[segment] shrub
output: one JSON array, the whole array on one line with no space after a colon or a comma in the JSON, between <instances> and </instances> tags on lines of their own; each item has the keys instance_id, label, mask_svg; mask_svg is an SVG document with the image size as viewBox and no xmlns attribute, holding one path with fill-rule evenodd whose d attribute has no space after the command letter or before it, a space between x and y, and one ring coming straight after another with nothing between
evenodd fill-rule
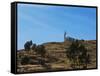
<instances>
[{"instance_id":1,"label":"shrub","mask_svg":"<svg viewBox=\"0 0 100 76\"><path fill-rule=\"evenodd\" d=\"M32 50L35 50L36 48L36 44L33 44L32 46Z\"/></svg>"},{"instance_id":2,"label":"shrub","mask_svg":"<svg viewBox=\"0 0 100 76\"><path fill-rule=\"evenodd\" d=\"M86 68L87 66L87 65L90 61L90 57L88 53L87 55L87 50L83 44L81 44L77 39L74 43L73 41L69 48L70 49L66 50L66 54L69 59L72 63L74 69L76 66L80 66L80 65L84 67L84 64Z\"/></svg>"},{"instance_id":3,"label":"shrub","mask_svg":"<svg viewBox=\"0 0 100 76\"><path fill-rule=\"evenodd\" d=\"M23 56L21 59L21 64L24 65L29 64L30 63L30 59L32 59L28 56Z\"/></svg>"},{"instance_id":4,"label":"shrub","mask_svg":"<svg viewBox=\"0 0 100 76\"><path fill-rule=\"evenodd\" d=\"M32 44L32 40L29 41L28 41L24 44L24 48L27 52L28 49L29 51Z\"/></svg>"},{"instance_id":5,"label":"shrub","mask_svg":"<svg viewBox=\"0 0 100 76\"><path fill-rule=\"evenodd\" d=\"M44 46L43 45L39 45L36 47L36 51L38 55L39 53L43 58L45 55L46 51Z\"/></svg>"}]
</instances>

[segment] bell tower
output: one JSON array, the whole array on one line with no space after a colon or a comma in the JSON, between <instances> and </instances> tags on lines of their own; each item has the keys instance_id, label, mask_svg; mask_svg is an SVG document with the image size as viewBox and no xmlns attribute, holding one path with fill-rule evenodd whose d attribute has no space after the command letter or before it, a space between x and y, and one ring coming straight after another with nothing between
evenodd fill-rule
<instances>
[{"instance_id":1,"label":"bell tower","mask_svg":"<svg viewBox=\"0 0 100 76\"><path fill-rule=\"evenodd\" d=\"M66 34L68 33L64 32L64 42L66 42Z\"/></svg>"}]
</instances>

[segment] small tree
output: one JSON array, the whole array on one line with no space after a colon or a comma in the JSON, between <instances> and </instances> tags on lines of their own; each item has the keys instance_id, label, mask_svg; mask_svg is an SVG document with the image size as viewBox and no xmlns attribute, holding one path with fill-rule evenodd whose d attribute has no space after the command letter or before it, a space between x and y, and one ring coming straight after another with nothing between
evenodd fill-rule
<instances>
[{"instance_id":1,"label":"small tree","mask_svg":"<svg viewBox=\"0 0 100 76\"><path fill-rule=\"evenodd\" d=\"M87 50L83 44L77 40L73 42L72 43L69 48L66 52L67 57L68 57L72 64L71 64L73 68L75 68L79 66L80 69L80 65L84 67L82 68L87 68L87 64L90 63L90 56L91 55L87 54Z\"/></svg>"},{"instance_id":2,"label":"small tree","mask_svg":"<svg viewBox=\"0 0 100 76\"><path fill-rule=\"evenodd\" d=\"M32 50L36 50L36 44L33 44L32 46Z\"/></svg>"},{"instance_id":3,"label":"small tree","mask_svg":"<svg viewBox=\"0 0 100 76\"><path fill-rule=\"evenodd\" d=\"M29 51L31 47L32 43L32 40L28 41L24 44L24 49L27 51Z\"/></svg>"},{"instance_id":4,"label":"small tree","mask_svg":"<svg viewBox=\"0 0 100 76\"><path fill-rule=\"evenodd\" d=\"M81 44L79 47L80 55L78 56L79 60L79 66L82 65L83 66L85 62L87 51L87 50L84 45Z\"/></svg>"},{"instance_id":5,"label":"small tree","mask_svg":"<svg viewBox=\"0 0 100 76\"><path fill-rule=\"evenodd\" d=\"M77 63L79 52L79 41L77 40L73 42L72 43L69 48L66 52L67 57L68 57L71 62L72 67L75 68L75 66L76 66L78 62Z\"/></svg>"},{"instance_id":6,"label":"small tree","mask_svg":"<svg viewBox=\"0 0 100 76\"><path fill-rule=\"evenodd\" d=\"M45 62L44 58L45 56L46 51L44 46L42 45L38 45L35 50L37 53L38 54L42 57L39 59L39 63L44 67L47 67L43 65L46 65Z\"/></svg>"},{"instance_id":7,"label":"small tree","mask_svg":"<svg viewBox=\"0 0 100 76\"><path fill-rule=\"evenodd\" d=\"M45 47L42 45L38 45L36 48L37 55L38 54L42 55L40 56L43 57L44 57L46 52Z\"/></svg>"},{"instance_id":8,"label":"small tree","mask_svg":"<svg viewBox=\"0 0 100 76\"><path fill-rule=\"evenodd\" d=\"M84 69L87 68L87 64L89 64L91 60L90 61L90 56L87 52L87 49L85 47L83 52L82 50L82 53L79 57L79 62L81 66L83 66Z\"/></svg>"}]
</instances>

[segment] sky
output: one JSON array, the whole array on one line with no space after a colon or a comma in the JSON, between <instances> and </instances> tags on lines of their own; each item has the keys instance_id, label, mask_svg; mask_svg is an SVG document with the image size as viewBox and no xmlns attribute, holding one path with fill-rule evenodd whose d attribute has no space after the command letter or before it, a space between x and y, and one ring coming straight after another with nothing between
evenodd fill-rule
<instances>
[{"instance_id":1,"label":"sky","mask_svg":"<svg viewBox=\"0 0 100 76\"><path fill-rule=\"evenodd\" d=\"M59 6L42 5L30 4L20 4L19 2L18 7L18 31L17 29L18 33L16 34L18 34L17 38L18 44L18 49L23 49L24 47L25 42L31 40L34 42L32 43L40 44L48 42L60 42L64 41L64 32L66 32L68 37L69 36L79 39L90 40L96 40L96 8L87 8L81 7Z\"/></svg>"}]
</instances>

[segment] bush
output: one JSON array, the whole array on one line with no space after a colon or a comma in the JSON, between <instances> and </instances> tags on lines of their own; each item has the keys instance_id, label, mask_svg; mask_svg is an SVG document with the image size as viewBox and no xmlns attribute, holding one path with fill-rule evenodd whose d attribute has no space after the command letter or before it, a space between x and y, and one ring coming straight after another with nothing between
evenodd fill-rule
<instances>
[{"instance_id":1,"label":"bush","mask_svg":"<svg viewBox=\"0 0 100 76\"><path fill-rule=\"evenodd\" d=\"M33 44L32 46L32 50L35 50L36 48L36 44Z\"/></svg>"},{"instance_id":2,"label":"bush","mask_svg":"<svg viewBox=\"0 0 100 76\"><path fill-rule=\"evenodd\" d=\"M23 56L21 59L21 64L24 65L29 64L31 59L29 56Z\"/></svg>"},{"instance_id":3,"label":"bush","mask_svg":"<svg viewBox=\"0 0 100 76\"><path fill-rule=\"evenodd\" d=\"M73 64L73 68L75 68L76 66L80 66L80 65L84 67L84 64L86 68L88 63L90 62L90 57L89 54L87 55L87 49L85 48L86 47L77 40L75 42L72 42L72 43L68 50L66 50L66 54L67 56L72 63ZM85 64L86 64L86 65Z\"/></svg>"},{"instance_id":4,"label":"bush","mask_svg":"<svg viewBox=\"0 0 100 76\"><path fill-rule=\"evenodd\" d=\"M43 58L45 55L46 51L44 46L43 45L39 45L36 47L36 51L38 55L39 53Z\"/></svg>"}]
</instances>

